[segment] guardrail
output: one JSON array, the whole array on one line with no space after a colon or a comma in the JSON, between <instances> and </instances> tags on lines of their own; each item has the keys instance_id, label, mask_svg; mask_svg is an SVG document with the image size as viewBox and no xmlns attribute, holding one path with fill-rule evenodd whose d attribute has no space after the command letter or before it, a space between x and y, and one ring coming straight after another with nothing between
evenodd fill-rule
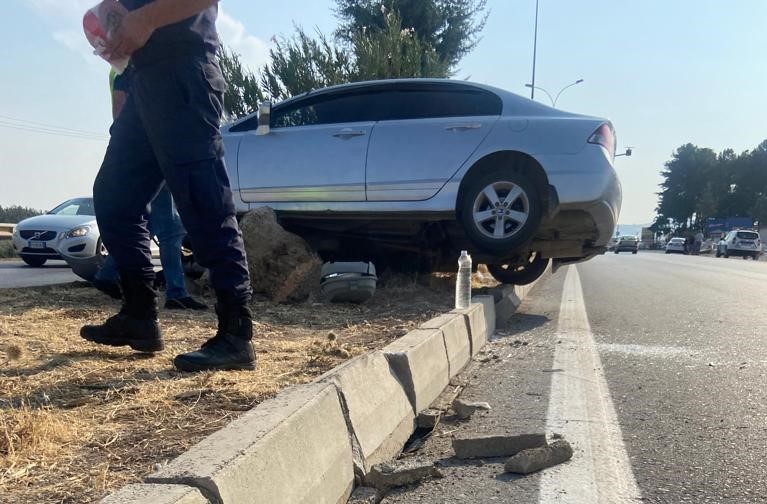
<instances>
[{"instance_id":1,"label":"guardrail","mask_svg":"<svg viewBox=\"0 0 767 504\"><path fill-rule=\"evenodd\" d=\"M15 224L4 223L0 223L0 240L7 240L11 239L12 234L15 227Z\"/></svg>"}]
</instances>

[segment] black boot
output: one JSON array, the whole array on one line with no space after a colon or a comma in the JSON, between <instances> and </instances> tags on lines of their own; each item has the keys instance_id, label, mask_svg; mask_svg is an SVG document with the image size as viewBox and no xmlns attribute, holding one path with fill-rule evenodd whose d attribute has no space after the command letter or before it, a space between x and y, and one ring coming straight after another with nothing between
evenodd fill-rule
<instances>
[{"instance_id":1,"label":"black boot","mask_svg":"<svg viewBox=\"0 0 767 504\"><path fill-rule=\"evenodd\" d=\"M121 284L124 296L123 306L118 314L107 319L104 324L95 326L89 325L83 326L80 331L81 337L89 341L103 345L119 347L128 346L136 351L152 353L162 351L164 346L158 321L158 311L156 303L156 293L151 287L151 282L147 282L140 278L136 278L129 274L121 274L122 280Z\"/></svg>"},{"instance_id":2,"label":"black boot","mask_svg":"<svg viewBox=\"0 0 767 504\"><path fill-rule=\"evenodd\" d=\"M174 360L174 364L177 370L191 372L209 370L256 370L256 357L252 342L252 315L248 307L244 305L226 305L220 301L216 306L216 312L218 316L218 331L215 336L202 345L200 350L176 356Z\"/></svg>"}]
</instances>

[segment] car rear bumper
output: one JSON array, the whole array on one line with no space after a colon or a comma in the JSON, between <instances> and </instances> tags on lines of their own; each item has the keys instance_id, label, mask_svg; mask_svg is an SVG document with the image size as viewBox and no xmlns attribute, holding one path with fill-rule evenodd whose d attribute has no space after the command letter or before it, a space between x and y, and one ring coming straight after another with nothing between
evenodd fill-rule
<instances>
[{"instance_id":1,"label":"car rear bumper","mask_svg":"<svg viewBox=\"0 0 767 504\"><path fill-rule=\"evenodd\" d=\"M594 246L603 247L608 244L614 233L622 202L622 189L616 173L612 165L600 148L589 146L580 154L574 155L535 156L545 169L551 186L555 188L558 198L560 211L586 211L593 221L595 232Z\"/></svg>"}]
</instances>

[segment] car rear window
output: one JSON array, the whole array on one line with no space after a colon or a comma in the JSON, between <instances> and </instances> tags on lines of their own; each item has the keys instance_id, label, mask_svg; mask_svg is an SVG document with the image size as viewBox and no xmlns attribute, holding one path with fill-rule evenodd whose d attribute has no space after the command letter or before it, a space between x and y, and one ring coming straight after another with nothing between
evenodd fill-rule
<instances>
[{"instance_id":1,"label":"car rear window","mask_svg":"<svg viewBox=\"0 0 767 504\"><path fill-rule=\"evenodd\" d=\"M670 242L674 244L684 244L685 240L682 238L672 238Z\"/></svg>"},{"instance_id":2,"label":"car rear window","mask_svg":"<svg viewBox=\"0 0 767 504\"><path fill-rule=\"evenodd\" d=\"M749 240L755 240L759 238L759 237L758 233L754 232L753 232L742 231L737 233L737 237L738 239Z\"/></svg>"}]
</instances>

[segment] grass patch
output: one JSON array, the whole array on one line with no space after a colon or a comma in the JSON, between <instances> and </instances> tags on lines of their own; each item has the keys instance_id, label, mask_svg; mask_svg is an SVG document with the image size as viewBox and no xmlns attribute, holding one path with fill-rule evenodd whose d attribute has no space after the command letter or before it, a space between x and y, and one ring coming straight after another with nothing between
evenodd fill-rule
<instances>
[{"instance_id":1,"label":"grass patch","mask_svg":"<svg viewBox=\"0 0 767 504\"><path fill-rule=\"evenodd\" d=\"M141 479L212 433L287 386L308 382L347 359L383 346L432 317L453 308L453 278L439 275L407 278L386 277L373 299L364 305L335 305L311 302L282 306L262 300L253 301L258 371L185 374L174 371L171 359L178 353L197 348L217 330L214 313L160 313L167 351L151 358L126 350L99 347L79 339L80 325L98 322L117 311L119 305L82 283L51 287L0 290L0 493L0 500L17 503L72 503L95 502L109 492Z\"/></svg>"}]
</instances>

